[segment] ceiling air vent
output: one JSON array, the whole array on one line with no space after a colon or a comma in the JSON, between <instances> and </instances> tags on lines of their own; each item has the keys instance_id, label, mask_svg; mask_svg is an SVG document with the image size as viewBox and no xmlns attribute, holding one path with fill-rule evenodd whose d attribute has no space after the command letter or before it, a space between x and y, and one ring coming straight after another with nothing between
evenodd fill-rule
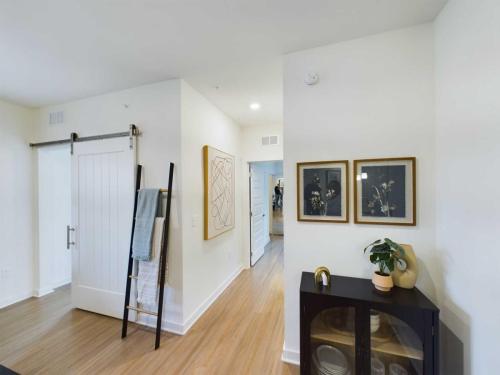
<instances>
[{"instance_id":1,"label":"ceiling air vent","mask_svg":"<svg viewBox=\"0 0 500 375\"><path fill-rule=\"evenodd\" d=\"M262 144L263 146L276 145L279 143L279 137L276 135L272 135L270 136L266 136L262 137Z\"/></svg>"},{"instance_id":2,"label":"ceiling air vent","mask_svg":"<svg viewBox=\"0 0 500 375\"><path fill-rule=\"evenodd\" d=\"M49 125L53 125L60 124L64 123L64 112L62 111L58 111L56 112L50 112L49 115Z\"/></svg>"}]
</instances>

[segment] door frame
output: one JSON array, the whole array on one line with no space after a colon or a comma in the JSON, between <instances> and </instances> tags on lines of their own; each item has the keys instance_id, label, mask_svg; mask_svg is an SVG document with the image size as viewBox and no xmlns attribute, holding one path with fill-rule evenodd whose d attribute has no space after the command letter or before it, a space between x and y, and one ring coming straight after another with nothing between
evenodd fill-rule
<instances>
[{"instance_id":1,"label":"door frame","mask_svg":"<svg viewBox=\"0 0 500 375\"><path fill-rule=\"evenodd\" d=\"M43 276L48 270L41 270L46 266L44 257L48 256L48 254L43 254L41 246L42 246L40 238L41 220L40 216L41 212L40 205L41 205L40 176L40 172L41 154L44 153L56 151L67 153L68 159L68 165L69 173L66 187L69 189L69 196L67 202L69 214L65 221L65 225L69 225L72 219L71 212L72 199L71 196L71 186L70 182L71 178L71 161L70 146L67 144L57 144L44 148L38 149L36 155L36 164L37 168L36 173L36 202L37 206L36 227L36 233L38 240L36 251L36 259L35 263L36 275L34 294L37 298L52 293L55 289L71 283L72 279L72 266L71 253L67 253L70 255L70 261L68 265L69 275L69 279L60 280L56 283L52 280L46 280ZM61 238L64 239L66 235L65 230L64 232L65 227L61 227L60 230Z\"/></svg>"},{"instance_id":2,"label":"door frame","mask_svg":"<svg viewBox=\"0 0 500 375\"><path fill-rule=\"evenodd\" d=\"M249 182L242 185L244 190L242 195L243 203L242 208L243 206L243 240L244 248L243 259L243 263L247 269L251 268L251 234L250 201L250 163L276 162L280 162L284 163L284 159L271 159L269 160L246 160L242 161L241 167L243 170L243 181L247 181Z\"/></svg>"},{"instance_id":3,"label":"door frame","mask_svg":"<svg viewBox=\"0 0 500 375\"><path fill-rule=\"evenodd\" d=\"M268 230L271 237L273 234L273 223L274 219L273 202L274 186L274 182L276 178L276 174L272 174L268 175L268 189L267 193L268 205L268 210L267 214L269 218L268 223Z\"/></svg>"}]
</instances>

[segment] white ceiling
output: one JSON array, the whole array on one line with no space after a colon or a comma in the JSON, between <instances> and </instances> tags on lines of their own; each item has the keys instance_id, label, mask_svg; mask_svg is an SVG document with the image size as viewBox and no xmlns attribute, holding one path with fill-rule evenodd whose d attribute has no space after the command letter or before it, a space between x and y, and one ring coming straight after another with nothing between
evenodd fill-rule
<instances>
[{"instance_id":1,"label":"white ceiling","mask_svg":"<svg viewBox=\"0 0 500 375\"><path fill-rule=\"evenodd\" d=\"M244 125L278 123L282 122L282 109L281 56L290 52L426 22L432 20L447 0L43 0L0 0L0 98L31 106L39 106L63 102L176 77L183 77L230 116ZM248 106L252 101L261 102L262 110L253 113Z\"/></svg>"}]
</instances>

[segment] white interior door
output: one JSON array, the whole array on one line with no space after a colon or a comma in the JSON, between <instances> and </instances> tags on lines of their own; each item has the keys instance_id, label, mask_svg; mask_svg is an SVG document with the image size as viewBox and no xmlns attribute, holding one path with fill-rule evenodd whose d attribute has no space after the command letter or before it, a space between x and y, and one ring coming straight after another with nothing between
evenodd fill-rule
<instances>
[{"instance_id":1,"label":"white interior door","mask_svg":"<svg viewBox=\"0 0 500 375\"><path fill-rule=\"evenodd\" d=\"M129 147L129 139L125 137L75 143L72 159L72 219L74 230L71 237L75 243L72 250L72 268L73 272L72 291L72 300L75 307L118 318L122 317L133 210L134 192L135 150Z\"/></svg>"},{"instance_id":2,"label":"white interior door","mask_svg":"<svg viewBox=\"0 0 500 375\"><path fill-rule=\"evenodd\" d=\"M47 147L38 149L38 232L39 236L38 255L38 283L36 294L40 296L53 291L53 289L71 282L71 252L67 249L66 238L66 228L71 222L71 165L71 159L69 147L65 145Z\"/></svg>"},{"instance_id":3,"label":"white interior door","mask_svg":"<svg viewBox=\"0 0 500 375\"><path fill-rule=\"evenodd\" d=\"M266 207L267 193L265 187L265 175L260 167L254 164L250 164L250 200L251 244L251 266L255 265L258 260L264 255L264 249L267 243L266 238L268 238L266 220Z\"/></svg>"}]
</instances>

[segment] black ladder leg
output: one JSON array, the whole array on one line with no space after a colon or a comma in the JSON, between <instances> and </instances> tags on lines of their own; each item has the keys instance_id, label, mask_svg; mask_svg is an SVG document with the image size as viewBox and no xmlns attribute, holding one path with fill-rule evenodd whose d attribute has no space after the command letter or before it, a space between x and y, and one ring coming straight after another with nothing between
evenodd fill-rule
<instances>
[{"instance_id":1,"label":"black ladder leg","mask_svg":"<svg viewBox=\"0 0 500 375\"><path fill-rule=\"evenodd\" d=\"M141 184L141 177L142 167L141 165L137 165L134 206L133 213L133 218L130 243L129 256L128 268L127 273L127 279L125 296L123 317L122 326L122 338L125 338L127 334L128 322L129 309L128 308L130 301L130 295L132 278L129 276L132 275L133 267L132 247L135 225L135 220L137 208L138 191L139 191Z\"/></svg>"},{"instance_id":2,"label":"black ladder leg","mask_svg":"<svg viewBox=\"0 0 500 375\"><path fill-rule=\"evenodd\" d=\"M172 185L174 169L174 164L170 162L169 178L168 185L167 200L164 224L163 233L163 239L161 253L161 263L159 271L160 273L160 286L158 305L157 325L156 330L155 350L159 348L160 344L161 327L162 317L163 304L164 290L165 278L168 243L169 233L169 225L171 204L172 190Z\"/></svg>"}]
</instances>

